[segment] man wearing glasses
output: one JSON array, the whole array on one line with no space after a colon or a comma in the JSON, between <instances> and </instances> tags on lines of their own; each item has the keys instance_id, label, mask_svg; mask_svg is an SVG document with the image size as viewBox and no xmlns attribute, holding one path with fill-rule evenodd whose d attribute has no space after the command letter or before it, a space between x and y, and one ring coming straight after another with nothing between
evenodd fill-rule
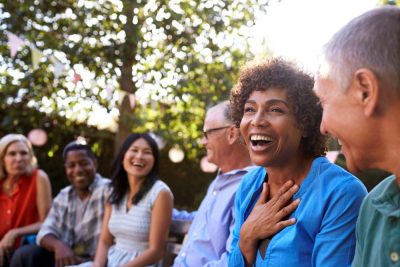
<instances>
[{"instance_id":1,"label":"man wearing glasses","mask_svg":"<svg viewBox=\"0 0 400 267\"><path fill-rule=\"evenodd\" d=\"M241 141L239 128L236 128L229 115L229 102L225 101L210 108L207 112L204 124L203 138L202 142L206 149L208 161L217 165L219 169L217 176L211 183L203 200L197 212L188 213L184 211L178 211L174 209L173 216L173 220L193 220L182 248L175 259L173 267L194 266L227 266L231 240L231 230L234 224L234 219L233 210L235 193L242 177L252 168L248 152L245 146Z\"/></svg>"}]
</instances>

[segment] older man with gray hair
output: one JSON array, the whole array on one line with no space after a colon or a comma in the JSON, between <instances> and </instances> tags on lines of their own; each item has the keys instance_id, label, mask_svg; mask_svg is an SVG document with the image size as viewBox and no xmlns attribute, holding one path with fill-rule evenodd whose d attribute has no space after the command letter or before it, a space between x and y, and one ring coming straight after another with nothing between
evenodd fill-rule
<instances>
[{"instance_id":1,"label":"older man with gray hair","mask_svg":"<svg viewBox=\"0 0 400 267\"><path fill-rule=\"evenodd\" d=\"M355 172L371 168L378 168L394 174L383 181L372 190L363 202L357 224L356 231L357 244L353 263L353 267L400 266L400 7L381 7L365 13L351 21L338 32L333 37L325 47L324 60L316 78L315 91L320 99L324 110L321 125L321 132L328 134L338 139L350 170Z\"/></svg>"},{"instance_id":2,"label":"older man with gray hair","mask_svg":"<svg viewBox=\"0 0 400 267\"><path fill-rule=\"evenodd\" d=\"M242 143L239 130L235 125L232 120L229 113L229 101L224 101L212 107L208 110L205 118L202 143L206 149L208 161L216 164L219 168L217 176L211 183L203 200L197 212L194 212L188 215L183 211L178 211L174 209L173 220L188 218L193 220L184 243L174 262L174 267L215 266L227 266L231 243L232 239L231 230L234 224L234 216L233 212L235 193L243 176L251 169L252 164L246 146Z\"/></svg>"}]
</instances>

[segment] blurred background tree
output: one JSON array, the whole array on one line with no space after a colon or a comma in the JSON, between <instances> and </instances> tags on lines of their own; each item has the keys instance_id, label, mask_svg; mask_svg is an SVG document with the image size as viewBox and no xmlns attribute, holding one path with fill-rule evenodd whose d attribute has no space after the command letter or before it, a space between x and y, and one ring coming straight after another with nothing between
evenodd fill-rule
<instances>
[{"instance_id":1,"label":"blurred background tree","mask_svg":"<svg viewBox=\"0 0 400 267\"><path fill-rule=\"evenodd\" d=\"M379 5L391 5L400 6L400 0L379 0L378 3L379 1Z\"/></svg>"},{"instance_id":2,"label":"blurred background tree","mask_svg":"<svg viewBox=\"0 0 400 267\"><path fill-rule=\"evenodd\" d=\"M52 180L54 194L67 184L61 154L64 145L79 136L85 137L92 146L99 158L99 172L110 177L110 166L115 152L129 132L153 132L163 143L161 167L161 176L171 187L175 195L175 203L181 207L196 208L214 174L206 174L200 170L199 161L205 153L201 145L203 119L207 107L226 98L236 79L241 65L253 57L250 45L252 28L255 18L266 11L268 0L93 0L0 0L0 135L15 132L27 135L32 128L43 128L48 134L48 143L35 149L41 167L48 172ZM21 47L15 57L11 57L8 44L7 31L14 34L25 41L25 46ZM358 174L370 190L385 174L377 171ZM182 163L172 163L168 158L168 150L176 145L186 153ZM32 51L41 51L43 55L37 64L32 58ZM344 159L340 156L337 163L345 167ZM382 4L394 4L399 1L382 1ZM335 143L331 142L329 149L338 149ZM64 72L58 72L61 63Z\"/></svg>"},{"instance_id":3,"label":"blurred background tree","mask_svg":"<svg viewBox=\"0 0 400 267\"><path fill-rule=\"evenodd\" d=\"M49 136L46 146L36 148L40 164L51 176L55 193L66 184L61 154L64 145L78 136L84 136L93 146L101 161L100 170L104 175L110 176L109 168L114 152L129 132L151 131L164 141L161 175L173 189L178 205L196 207L213 175L200 172L199 162L204 153L201 144L203 119L207 107L226 98L237 76L240 65L252 57L248 41L250 27L254 25L255 15L265 11L268 0L185 0L181 1L105 0L76 0L53 1L29 0L1 0L0 5L0 67L1 133L18 132L27 135L32 128L44 128ZM24 40L25 44L14 57L10 57L10 48L7 44L7 31ZM177 144L185 153L184 162L176 165L168 160L167 151ZM33 51L43 52L43 56L38 64L32 58ZM65 71L57 74L55 62L61 63Z\"/></svg>"}]
</instances>

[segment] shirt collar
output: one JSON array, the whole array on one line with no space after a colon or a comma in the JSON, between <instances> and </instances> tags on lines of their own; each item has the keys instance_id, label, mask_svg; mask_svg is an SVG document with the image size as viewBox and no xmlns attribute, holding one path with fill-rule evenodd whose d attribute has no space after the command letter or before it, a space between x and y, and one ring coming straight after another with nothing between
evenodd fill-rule
<instances>
[{"instance_id":1,"label":"shirt collar","mask_svg":"<svg viewBox=\"0 0 400 267\"><path fill-rule=\"evenodd\" d=\"M95 178L91 185L89 187L89 191L92 192L94 190L101 179L101 176L97 173L96 172Z\"/></svg>"},{"instance_id":2,"label":"shirt collar","mask_svg":"<svg viewBox=\"0 0 400 267\"><path fill-rule=\"evenodd\" d=\"M241 173L246 173L250 171L255 168L257 167L255 166L247 166L247 167L240 169L235 169L225 173L222 172L220 168L218 171L217 177L218 176L225 176L223 177L235 175Z\"/></svg>"},{"instance_id":3,"label":"shirt collar","mask_svg":"<svg viewBox=\"0 0 400 267\"><path fill-rule=\"evenodd\" d=\"M395 174L386 179L391 179L385 186L384 190L376 197L371 200L373 206L380 212L385 215L389 217L395 217L400 218L400 189L397 183Z\"/></svg>"},{"instance_id":4,"label":"shirt collar","mask_svg":"<svg viewBox=\"0 0 400 267\"><path fill-rule=\"evenodd\" d=\"M311 165L310 169L308 173L300 185L299 191L295 193L294 198L298 198L304 195L304 194L319 175L320 167L321 164L325 163L329 163L329 161L325 158L327 157L316 157L313 161Z\"/></svg>"}]
</instances>

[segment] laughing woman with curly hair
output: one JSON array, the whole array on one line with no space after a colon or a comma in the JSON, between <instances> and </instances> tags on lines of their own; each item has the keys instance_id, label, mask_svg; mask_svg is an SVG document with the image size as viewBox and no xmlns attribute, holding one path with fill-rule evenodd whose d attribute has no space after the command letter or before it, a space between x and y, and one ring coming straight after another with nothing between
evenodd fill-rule
<instances>
[{"instance_id":1,"label":"laughing woman with curly hair","mask_svg":"<svg viewBox=\"0 0 400 267\"><path fill-rule=\"evenodd\" d=\"M296 267L307 266L347 266L351 264L355 246L355 225L360 205L366 193L366 189L358 179L338 166L331 163L325 158L325 137L318 131L323 111L313 91L313 79L293 65L281 59L273 59L257 62L252 62L242 71L238 82L231 93L231 113L248 148L252 162L260 167L244 176L235 198L236 223L233 234L232 249L228 266L291 266Z\"/></svg>"}]
</instances>

